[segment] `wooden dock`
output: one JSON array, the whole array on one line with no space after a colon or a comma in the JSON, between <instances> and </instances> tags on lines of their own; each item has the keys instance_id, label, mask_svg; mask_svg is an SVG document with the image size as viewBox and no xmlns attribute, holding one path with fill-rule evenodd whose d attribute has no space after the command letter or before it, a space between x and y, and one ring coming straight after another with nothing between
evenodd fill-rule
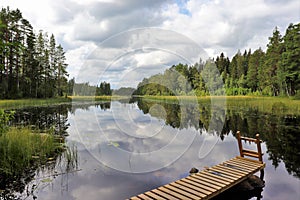
<instances>
[{"instance_id":1,"label":"wooden dock","mask_svg":"<svg viewBox=\"0 0 300 200\"><path fill-rule=\"evenodd\" d=\"M261 179L263 179L263 169L265 168L265 164L262 160L261 143L257 134L255 138L240 137L240 132L237 132L237 136L240 153L240 155L234 158L209 168L207 168L197 173L191 175L187 177L165 185L130 198L130 200L141 200L164 199L209 199L242 182L255 173L259 171L261 172ZM257 151L249 150L243 148L242 144L242 140L250 142L255 142L257 145ZM255 160L244 157L247 156L251 157L259 159Z\"/></svg>"}]
</instances>

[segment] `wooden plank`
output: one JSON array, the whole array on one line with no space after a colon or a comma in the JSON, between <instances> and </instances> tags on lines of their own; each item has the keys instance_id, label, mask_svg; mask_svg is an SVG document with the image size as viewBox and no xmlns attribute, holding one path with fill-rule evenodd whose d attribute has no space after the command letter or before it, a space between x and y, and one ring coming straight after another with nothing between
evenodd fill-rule
<instances>
[{"instance_id":1,"label":"wooden plank","mask_svg":"<svg viewBox=\"0 0 300 200\"><path fill-rule=\"evenodd\" d=\"M229 172L224 171L219 169L215 167L214 167L210 169L210 172L215 172L225 175L229 178L230 178L235 181L239 179L241 176L235 175Z\"/></svg>"},{"instance_id":2,"label":"wooden plank","mask_svg":"<svg viewBox=\"0 0 300 200\"><path fill-rule=\"evenodd\" d=\"M254 170L256 170L256 168L251 168L253 169L249 168L245 167L246 166L241 166L237 164L231 163L226 163L222 164L222 165L232 169L237 169L235 170L242 171L248 173Z\"/></svg>"},{"instance_id":3,"label":"wooden plank","mask_svg":"<svg viewBox=\"0 0 300 200\"><path fill-rule=\"evenodd\" d=\"M197 187L204 189L203 192L203 193L207 194L207 195L212 193L218 190L216 189L214 189L200 183L193 181L193 179L186 178L186 179L181 180Z\"/></svg>"},{"instance_id":4,"label":"wooden plank","mask_svg":"<svg viewBox=\"0 0 300 200\"><path fill-rule=\"evenodd\" d=\"M161 197L154 193L150 191L146 192L144 194L152 198L153 199L165 199Z\"/></svg>"},{"instance_id":5,"label":"wooden plank","mask_svg":"<svg viewBox=\"0 0 300 200\"><path fill-rule=\"evenodd\" d=\"M225 169L219 166L215 166L211 169L216 170L216 169L220 170L220 172L227 174L233 177L238 178L242 175L244 175L240 173L236 174L238 173L233 173L232 171L225 168Z\"/></svg>"},{"instance_id":6,"label":"wooden plank","mask_svg":"<svg viewBox=\"0 0 300 200\"><path fill-rule=\"evenodd\" d=\"M227 161L229 162L225 162L225 164L228 164L236 166L241 168L244 169L252 171L252 170L256 170L259 166L255 166L249 165L248 164L236 161Z\"/></svg>"},{"instance_id":7,"label":"wooden plank","mask_svg":"<svg viewBox=\"0 0 300 200\"><path fill-rule=\"evenodd\" d=\"M162 191L169 194L170 195L171 195L179 199L186 199L187 197L178 193L173 191L174 190L169 190L171 189L164 187L166 186L161 186L163 187L159 187L158 190Z\"/></svg>"},{"instance_id":8,"label":"wooden plank","mask_svg":"<svg viewBox=\"0 0 300 200\"><path fill-rule=\"evenodd\" d=\"M240 160L230 160L225 162L223 162L227 164L227 163L235 165L244 166L242 167L249 168L251 170L254 168L256 168L261 165L254 164L256 165L251 165Z\"/></svg>"},{"instance_id":9,"label":"wooden plank","mask_svg":"<svg viewBox=\"0 0 300 200\"><path fill-rule=\"evenodd\" d=\"M199 197L200 196L202 198L206 197L207 195L204 190L191 184L189 184L181 180L179 180L175 182L181 185L185 186L195 191ZM208 194L210 194L209 192Z\"/></svg>"},{"instance_id":10,"label":"wooden plank","mask_svg":"<svg viewBox=\"0 0 300 200\"><path fill-rule=\"evenodd\" d=\"M251 153L244 150L243 151L243 155L246 156L257 158L259 158L259 155L256 153Z\"/></svg>"},{"instance_id":11,"label":"wooden plank","mask_svg":"<svg viewBox=\"0 0 300 200\"><path fill-rule=\"evenodd\" d=\"M213 174L200 173L195 174L206 178L221 184L224 185L230 184L231 183L227 181L223 181L222 179L214 177L214 176L211 175Z\"/></svg>"},{"instance_id":12,"label":"wooden plank","mask_svg":"<svg viewBox=\"0 0 300 200\"><path fill-rule=\"evenodd\" d=\"M214 169L219 169L225 172L231 173L233 175L240 176L248 174L247 172L240 171L236 170L223 166L217 165L219 166L215 166Z\"/></svg>"},{"instance_id":13,"label":"wooden plank","mask_svg":"<svg viewBox=\"0 0 300 200\"><path fill-rule=\"evenodd\" d=\"M190 188L194 187L199 188L196 190L206 195L210 195L212 193L216 191L216 189L213 189L206 186L193 181L191 180L186 179L182 180L182 181L190 185L189 187L192 187Z\"/></svg>"},{"instance_id":14,"label":"wooden plank","mask_svg":"<svg viewBox=\"0 0 300 200\"><path fill-rule=\"evenodd\" d=\"M262 164L262 162L260 161L255 160L247 158L236 156L238 157L236 157L238 161L238 159L246 161L250 163L255 163Z\"/></svg>"},{"instance_id":15,"label":"wooden plank","mask_svg":"<svg viewBox=\"0 0 300 200\"><path fill-rule=\"evenodd\" d=\"M197 191L186 186L182 184L176 183L178 182L174 182L168 185L170 185L179 188L177 189L181 189L189 193L193 194L196 198L196 199L203 198L203 194L198 192L199 191Z\"/></svg>"},{"instance_id":16,"label":"wooden plank","mask_svg":"<svg viewBox=\"0 0 300 200\"><path fill-rule=\"evenodd\" d=\"M215 171L213 168L209 168L211 169L207 170L207 172L215 175L223 177L227 179L229 179L233 181L234 181L238 178L235 177L231 177L233 176L231 174L227 174L222 172L221 171L216 169Z\"/></svg>"},{"instance_id":17,"label":"wooden plank","mask_svg":"<svg viewBox=\"0 0 300 200\"><path fill-rule=\"evenodd\" d=\"M220 189L222 187L213 184L209 182L207 182L207 181L202 179L198 177L190 177L192 176L188 177L191 178L189 179L199 183L207 186L216 190Z\"/></svg>"},{"instance_id":18,"label":"wooden plank","mask_svg":"<svg viewBox=\"0 0 300 200\"><path fill-rule=\"evenodd\" d=\"M179 188L174 186L174 185L169 184L164 186L169 189L174 191L175 192L176 192L185 196L185 198L195 199L199 199L200 197L190 193L187 191L183 190L183 188Z\"/></svg>"},{"instance_id":19,"label":"wooden plank","mask_svg":"<svg viewBox=\"0 0 300 200\"><path fill-rule=\"evenodd\" d=\"M146 200L153 200L153 198L149 197L144 194L141 194L137 196L139 199Z\"/></svg>"},{"instance_id":20,"label":"wooden plank","mask_svg":"<svg viewBox=\"0 0 300 200\"><path fill-rule=\"evenodd\" d=\"M235 163L234 161L230 162L223 163L217 166L225 166L231 169L237 170L237 171L241 172L245 172L247 173L257 169L257 167L251 166L246 166L239 163Z\"/></svg>"},{"instance_id":21,"label":"wooden plank","mask_svg":"<svg viewBox=\"0 0 300 200\"><path fill-rule=\"evenodd\" d=\"M233 173L240 175L241 174L247 174L251 172L253 170L240 170L233 167L232 167L225 165L219 165L217 166L232 172Z\"/></svg>"},{"instance_id":22,"label":"wooden plank","mask_svg":"<svg viewBox=\"0 0 300 200\"><path fill-rule=\"evenodd\" d=\"M257 163L249 161L247 158L240 158L236 159L236 161L237 162L251 166L256 167L258 168L254 171L258 171L258 169L262 169L265 168L265 163L260 163L259 161L255 162Z\"/></svg>"},{"instance_id":23,"label":"wooden plank","mask_svg":"<svg viewBox=\"0 0 300 200\"><path fill-rule=\"evenodd\" d=\"M157 189L153 189L155 190L150 190L153 192L159 195L160 196L161 196L166 199L173 200L177 200L179 199L175 197L170 195L169 194L164 192Z\"/></svg>"},{"instance_id":24,"label":"wooden plank","mask_svg":"<svg viewBox=\"0 0 300 200\"><path fill-rule=\"evenodd\" d=\"M130 200L140 200L142 199L137 197L134 197L130 198Z\"/></svg>"},{"instance_id":25,"label":"wooden plank","mask_svg":"<svg viewBox=\"0 0 300 200\"><path fill-rule=\"evenodd\" d=\"M195 174L191 175L187 177L152 190L136 196L130 198L133 200L140 200L163 199L206 199L214 197L220 193L243 181L251 175L265 167L265 163L237 156L239 157L231 159L220 164L207 169Z\"/></svg>"},{"instance_id":26,"label":"wooden plank","mask_svg":"<svg viewBox=\"0 0 300 200\"><path fill-rule=\"evenodd\" d=\"M252 153L250 154L255 154L259 155L260 154L256 151L255 151L248 149L243 149L243 152Z\"/></svg>"},{"instance_id":27,"label":"wooden plank","mask_svg":"<svg viewBox=\"0 0 300 200\"><path fill-rule=\"evenodd\" d=\"M202 174L205 174L209 176L214 177L217 179L221 180L225 182L230 183L235 182L231 179L227 178L223 176L219 176L215 174L211 173L207 171L203 171Z\"/></svg>"},{"instance_id":28,"label":"wooden plank","mask_svg":"<svg viewBox=\"0 0 300 200\"><path fill-rule=\"evenodd\" d=\"M221 187L223 187L227 184L223 184L218 181L212 180L210 177L201 175L202 174L195 174L195 176L193 176L199 179L203 180L207 182L215 185Z\"/></svg>"}]
</instances>

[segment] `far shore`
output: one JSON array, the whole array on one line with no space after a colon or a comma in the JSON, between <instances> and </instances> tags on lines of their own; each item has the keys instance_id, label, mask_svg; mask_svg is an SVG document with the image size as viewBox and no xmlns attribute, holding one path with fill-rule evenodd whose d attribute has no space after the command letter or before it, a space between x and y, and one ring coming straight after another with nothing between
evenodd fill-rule
<instances>
[{"instance_id":1,"label":"far shore","mask_svg":"<svg viewBox=\"0 0 300 200\"><path fill-rule=\"evenodd\" d=\"M294 98L284 97L253 96L152 96L148 95L146 96L132 96L134 97L141 98L146 100L163 101L169 101L171 102L179 100L196 100L199 102L204 101L206 102L214 99L219 100L226 100L227 106L249 106L268 113L278 110L282 110L286 114L300 114L300 100L295 100ZM47 106L56 105L75 102L90 102L118 100L127 99L131 98L131 96L117 96L113 95L111 96L72 96L55 98L41 99L8 99L0 100L0 109L13 109L25 107L36 106Z\"/></svg>"}]
</instances>

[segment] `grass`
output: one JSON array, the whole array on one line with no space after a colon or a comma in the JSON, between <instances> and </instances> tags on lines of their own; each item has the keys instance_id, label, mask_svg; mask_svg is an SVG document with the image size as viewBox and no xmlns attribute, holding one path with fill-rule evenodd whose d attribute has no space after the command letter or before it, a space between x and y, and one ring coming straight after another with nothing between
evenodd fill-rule
<instances>
[{"instance_id":1,"label":"grass","mask_svg":"<svg viewBox=\"0 0 300 200\"><path fill-rule=\"evenodd\" d=\"M107 100L111 100L112 96L69 96L69 98L73 101L98 101Z\"/></svg>"},{"instance_id":2,"label":"grass","mask_svg":"<svg viewBox=\"0 0 300 200\"><path fill-rule=\"evenodd\" d=\"M130 97L114 95L112 96L71 96L67 97L69 98L73 101L104 101L117 100L126 98L130 98Z\"/></svg>"},{"instance_id":3,"label":"grass","mask_svg":"<svg viewBox=\"0 0 300 200\"><path fill-rule=\"evenodd\" d=\"M53 134L47 133L40 134L34 133L28 128L21 128L11 127L7 132L3 133L0 137L0 178L0 185L4 185L12 179L17 180L25 174L26 170L30 169L34 163L45 163L48 159L52 159L57 155L64 150L61 143L58 142Z\"/></svg>"},{"instance_id":4,"label":"grass","mask_svg":"<svg viewBox=\"0 0 300 200\"><path fill-rule=\"evenodd\" d=\"M218 100L223 101L225 98L227 108L232 108L234 107L238 109L243 109L248 108L255 109L261 112L267 113L271 113L289 115L296 115L294 114L300 115L300 101L292 98L284 97L268 97L246 96L205 96L201 97L193 96L136 96L142 98L146 100L158 101L171 102L182 100L192 100L197 99L199 104L203 103L207 103L213 99L216 104Z\"/></svg>"},{"instance_id":5,"label":"grass","mask_svg":"<svg viewBox=\"0 0 300 200\"><path fill-rule=\"evenodd\" d=\"M109 101L113 99L121 99L125 97L113 96L68 96L67 98L63 97L59 98L37 99L10 99L0 100L0 109L14 109L34 106L34 107L38 106L42 106L57 105L65 103L70 103L73 101L79 101L77 102L84 101Z\"/></svg>"},{"instance_id":6,"label":"grass","mask_svg":"<svg viewBox=\"0 0 300 200\"><path fill-rule=\"evenodd\" d=\"M246 97L242 98L234 97L228 97L226 98L227 108L233 107L238 108L248 108L255 109L261 112L268 113L278 114L289 115L300 115L300 100L295 100L291 98L285 97Z\"/></svg>"},{"instance_id":7,"label":"grass","mask_svg":"<svg viewBox=\"0 0 300 200\"><path fill-rule=\"evenodd\" d=\"M7 109L15 108L19 108L33 106L43 106L54 105L63 103L67 103L71 102L71 98L65 98L61 97L63 98L57 98L39 99L10 99L0 100L0 108Z\"/></svg>"}]
</instances>

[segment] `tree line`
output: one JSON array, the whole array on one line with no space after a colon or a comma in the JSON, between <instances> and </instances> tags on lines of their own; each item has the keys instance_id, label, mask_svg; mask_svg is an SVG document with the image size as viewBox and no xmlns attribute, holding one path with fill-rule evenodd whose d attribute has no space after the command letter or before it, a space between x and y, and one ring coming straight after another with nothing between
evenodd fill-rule
<instances>
[{"instance_id":1,"label":"tree line","mask_svg":"<svg viewBox=\"0 0 300 200\"><path fill-rule=\"evenodd\" d=\"M12 10L8 7L6 8L2 8L0 12L0 98L48 98L58 96L63 96L67 89L68 75L66 68L67 67L64 49L60 44L56 44L55 38L53 34L50 36L42 31L35 33L32 26L29 21L23 18L20 9Z\"/></svg>"},{"instance_id":2,"label":"tree line","mask_svg":"<svg viewBox=\"0 0 300 200\"><path fill-rule=\"evenodd\" d=\"M75 82L75 78L72 78L72 79L68 81L67 94L71 96L111 96L113 91L111 88L111 87L110 83L104 81L102 82L98 85L94 86L95 85L90 85L88 82L84 83L77 83Z\"/></svg>"},{"instance_id":3,"label":"tree line","mask_svg":"<svg viewBox=\"0 0 300 200\"><path fill-rule=\"evenodd\" d=\"M242 54L239 49L231 60L222 53L215 59L204 62L200 60L200 62L190 66L182 64L177 64L166 70L161 74L157 74L148 78L144 78L139 84L134 94L137 95L188 95L192 93L198 96L213 94L216 95L255 95L278 96L293 96L300 93L300 23L289 25L284 36L282 36L277 27L274 29L273 34L269 39L265 53L260 47L252 53L251 49L246 50ZM210 67L211 63L215 64L216 68Z\"/></svg>"}]
</instances>

